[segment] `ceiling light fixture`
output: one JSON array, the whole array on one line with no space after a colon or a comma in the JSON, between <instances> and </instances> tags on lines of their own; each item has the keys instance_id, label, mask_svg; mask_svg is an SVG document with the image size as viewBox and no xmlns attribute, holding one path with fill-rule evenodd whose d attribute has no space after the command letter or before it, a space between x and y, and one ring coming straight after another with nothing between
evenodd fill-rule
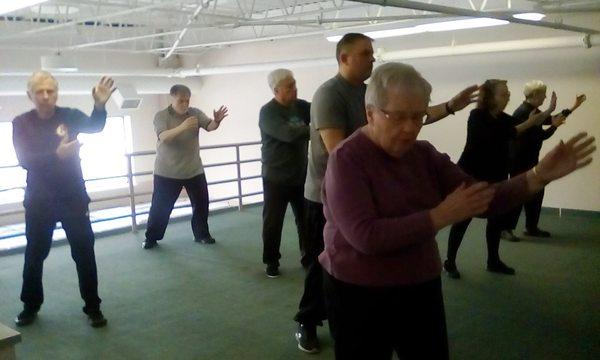
<instances>
[{"instance_id":1,"label":"ceiling light fixture","mask_svg":"<svg viewBox=\"0 0 600 360\"><path fill-rule=\"evenodd\" d=\"M468 19L431 23L418 25L411 27L383 30L363 32L363 34L372 38L376 39L416 34L428 32L437 32L489 27L509 24L508 21L490 18L473 18ZM333 36L328 36L327 40L331 42L338 42L342 37L342 35L335 35Z\"/></svg>"},{"instance_id":2,"label":"ceiling light fixture","mask_svg":"<svg viewBox=\"0 0 600 360\"><path fill-rule=\"evenodd\" d=\"M45 56L41 56L41 68L44 70L54 72L77 72L78 70L75 59L69 56L65 56L60 53L53 55Z\"/></svg>"},{"instance_id":3,"label":"ceiling light fixture","mask_svg":"<svg viewBox=\"0 0 600 360\"><path fill-rule=\"evenodd\" d=\"M511 15L515 18L519 19L535 21L539 21L545 17L546 16L545 14L537 13L519 13L521 14L517 14Z\"/></svg>"},{"instance_id":4,"label":"ceiling light fixture","mask_svg":"<svg viewBox=\"0 0 600 360\"><path fill-rule=\"evenodd\" d=\"M0 15L10 13L14 11L29 7L35 5L49 1L47 0L21 0L19 1L0 1Z\"/></svg>"}]
</instances>

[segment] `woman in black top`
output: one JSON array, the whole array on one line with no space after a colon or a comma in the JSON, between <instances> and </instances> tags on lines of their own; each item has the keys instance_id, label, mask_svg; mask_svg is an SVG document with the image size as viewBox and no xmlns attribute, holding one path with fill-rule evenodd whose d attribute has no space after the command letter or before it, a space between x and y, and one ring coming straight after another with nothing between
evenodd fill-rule
<instances>
[{"instance_id":1,"label":"woman in black top","mask_svg":"<svg viewBox=\"0 0 600 360\"><path fill-rule=\"evenodd\" d=\"M556 94L552 94L551 108L538 114L533 114L524 122L515 126L514 118L503 112L511 96L505 80L492 79L485 82L480 89L477 108L471 111L468 121L468 130L466 144L458 164L465 172L479 180L494 183L507 179L509 170L508 154L509 140L520 133L544 120L554 109L556 102ZM489 271L512 275L516 272L500 260L498 253L503 216L494 216L487 219L486 234L488 252L487 267ZM460 274L457 269L455 260L458 250L471 219L455 224L451 227L447 255L447 259L444 263L444 268L452 278L459 278Z\"/></svg>"},{"instance_id":2,"label":"woman in black top","mask_svg":"<svg viewBox=\"0 0 600 360\"><path fill-rule=\"evenodd\" d=\"M577 95L574 104L570 109L565 109L553 116L548 116L541 125L534 126L525 131L517 137L511 140L509 152L509 168L511 177L516 176L530 169L537 164L543 141L551 137L559 126L565 122L566 117L581 105L586 99L586 95ZM505 226L502 237L511 241L519 241L518 237L513 234L523 207L525 208L526 222L526 230L524 234L528 236L549 237L551 233L537 228L544 195L543 189L524 204L519 206L507 214ZM514 111L513 116L517 125L526 120L531 112L540 113L539 108L546 98L546 86L542 81L534 80L527 83L524 89L525 101ZM542 125L551 125L547 128L543 128Z\"/></svg>"}]
</instances>

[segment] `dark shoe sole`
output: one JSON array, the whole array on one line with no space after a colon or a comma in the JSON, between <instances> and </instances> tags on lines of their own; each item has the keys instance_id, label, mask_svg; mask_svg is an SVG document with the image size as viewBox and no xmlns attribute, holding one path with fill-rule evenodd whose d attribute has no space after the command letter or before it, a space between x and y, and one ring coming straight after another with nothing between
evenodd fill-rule
<instances>
[{"instance_id":1,"label":"dark shoe sole","mask_svg":"<svg viewBox=\"0 0 600 360\"><path fill-rule=\"evenodd\" d=\"M277 278L281 276L280 272L279 274L272 274L266 273L266 276L269 278Z\"/></svg>"},{"instance_id":2,"label":"dark shoe sole","mask_svg":"<svg viewBox=\"0 0 600 360\"><path fill-rule=\"evenodd\" d=\"M108 320L104 319L100 321L94 321L88 318L88 321L91 327L96 328L98 328L103 327L107 325L107 321Z\"/></svg>"},{"instance_id":3,"label":"dark shoe sole","mask_svg":"<svg viewBox=\"0 0 600 360\"><path fill-rule=\"evenodd\" d=\"M202 239L195 239L194 241L201 244L215 244L216 242L217 241L213 238L206 238Z\"/></svg>"},{"instance_id":4,"label":"dark shoe sole","mask_svg":"<svg viewBox=\"0 0 600 360\"><path fill-rule=\"evenodd\" d=\"M299 334L297 332L294 334L298 345L297 344L298 349L306 353L311 354L315 354L319 352L320 350L319 348L307 349L301 346L299 338L300 338Z\"/></svg>"},{"instance_id":5,"label":"dark shoe sole","mask_svg":"<svg viewBox=\"0 0 600 360\"><path fill-rule=\"evenodd\" d=\"M445 261L443 265L443 268L446 273L448 276L449 277L453 279L460 279L461 277L460 273L457 269L451 270L448 269L446 263L448 261Z\"/></svg>"},{"instance_id":6,"label":"dark shoe sole","mask_svg":"<svg viewBox=\"0 0 600 360\"><path fill-rule=\"evenodd\" d=\"M150 249L154 248L158 246L158 243L156 242L149 242L143 241L141 247L142 245L142 249Z\"/></svg>"},{"instance_id":7,"label":"dark shoe sole","mask_svg":"<svg viewBox=\"0 0 600 360\"><path fill-rule=\"evenodd\" d=\"M14 322L16 326L22 327L30 325L35 322L35 321L37 318L37 314L36 314L31 317L20 319L17 317Z\"/></svg>"}]
</instances>

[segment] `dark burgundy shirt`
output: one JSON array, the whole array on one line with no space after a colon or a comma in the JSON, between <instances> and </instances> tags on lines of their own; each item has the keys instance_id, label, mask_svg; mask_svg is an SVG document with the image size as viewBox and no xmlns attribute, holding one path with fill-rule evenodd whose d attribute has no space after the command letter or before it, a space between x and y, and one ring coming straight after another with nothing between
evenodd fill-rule
<instances>
[{"instance_id":1,"label":"dark burgundy shirt","mask_svg":"<svg viewBox=\"0 0 600 360\"><path fill-rule=\"evenodd\" d=\"M318 259L328 273L342 281L363 286L390 286L416 284L432 280L440 275L441 264L430 211L463 182L470 183L475 180L450 161L448 155L440 153L427 141L418 141L400 158L392 157L374 143L359 129L332 152L329 158L322 195L326 222L324 233L325 248ZM528 194L526 176L522 175L497 184L495 195L487 214L493 214L507 211L525 199Z\"/></svg>"}]
</instances>

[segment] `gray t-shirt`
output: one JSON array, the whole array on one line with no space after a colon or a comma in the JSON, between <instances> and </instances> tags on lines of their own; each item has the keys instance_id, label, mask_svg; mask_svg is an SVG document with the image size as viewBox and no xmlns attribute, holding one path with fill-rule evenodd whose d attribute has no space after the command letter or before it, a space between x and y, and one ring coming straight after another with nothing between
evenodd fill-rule
<instances>
[{"instance_id":1,"label":"gray t-shirt","mask_svg":"<svg viewBox=\"0 0 600 360\"><path fill-rule=\"evenodd\" d=\"M320 129L334 128L343 130L346 138L359 128L367 123L364 100L367 85L354 86L347 82L339 73L338 74L324 83L316 91L313 98L311 108L310 140L307 175L305 186L305 198L311 201L321 203L321 188L327 165L328 153L319 132Z\"/></svg>"},{"instance_id":2,"label":"gray t-shirt","mask_svg":"<svg viewBox=\"0 0 600 360\"><path fill-rule=\"evenodd\" d=\"M170 143L166 143L157 138L157 153L155 161L154 174L165 177L176 179L188 179L204 173L204 171L199 153L199 133L192 131L185 131L179 135ZM163 131L172 129L178 126L187 118L191 116L197 117L199 121L199 127L206 129L211 120L201 110L194 108L189 108L188 112L182 116L178 115L170 106L165 109L160 111L155 115L154 122L154 126L157 137Z\"/></svg>"}]
</instances>

